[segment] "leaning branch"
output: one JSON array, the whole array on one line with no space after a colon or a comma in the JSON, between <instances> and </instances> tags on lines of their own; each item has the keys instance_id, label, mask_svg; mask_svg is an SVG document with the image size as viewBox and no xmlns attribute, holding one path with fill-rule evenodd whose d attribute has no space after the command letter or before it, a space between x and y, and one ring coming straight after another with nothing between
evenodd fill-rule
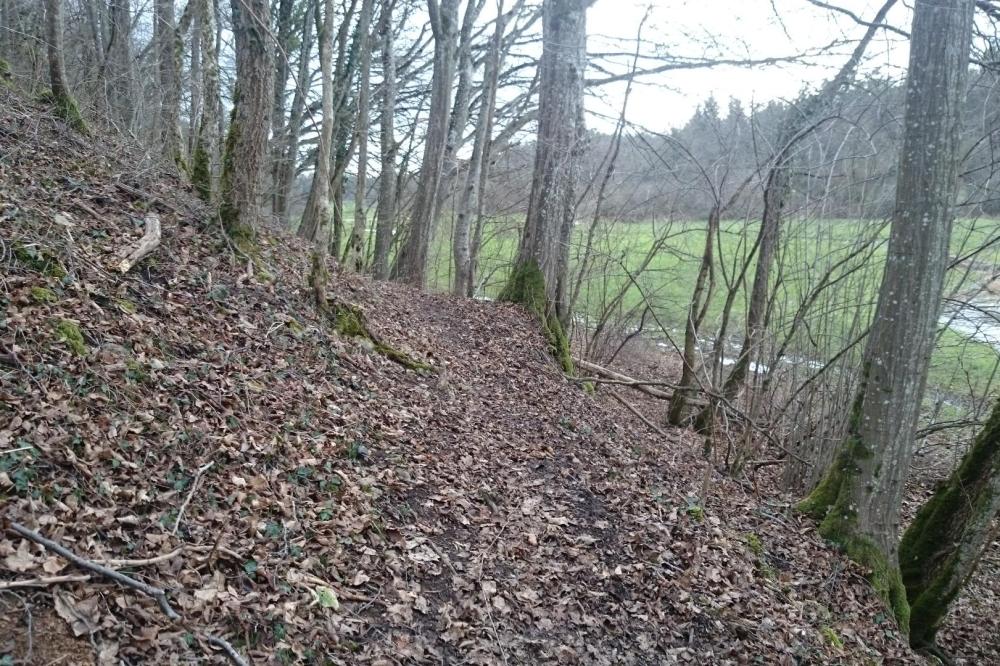
<instances>
[{"instance_id":1,"label":"leaning branch","mask_svg":"<svg viewBox=\"0 0 1000 666\"><path fill-rule=\"evenodd\" d=\"M665 400L671 399L671 394L663 391L658 390L649 386L650 382L644 382L603 367L580 358L574 358L572 362L579 368L622 384L628 386L653 397Z\"/></svg>"}]
</instances>

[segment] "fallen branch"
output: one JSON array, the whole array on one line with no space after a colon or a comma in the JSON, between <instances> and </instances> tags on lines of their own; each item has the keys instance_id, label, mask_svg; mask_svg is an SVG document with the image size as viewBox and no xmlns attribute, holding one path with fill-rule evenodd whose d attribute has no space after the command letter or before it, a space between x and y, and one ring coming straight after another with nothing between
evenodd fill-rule
<instances>
[{"instance_id":1,"label":"fallen branch","mask_svg":"<svg viewBox=\"0 0 1000 666\"><path fill-rule=\"evenodd\" d=\"M648 384L657 384L653 382L644 382L603 367L580 358L572 358L576 367L609 379L614 381L609 383L618 383L628 386L653 397L666 400L671 400L672 394L653 388Z\"/></svg>"},{"instance_id":2,"label":"fallen branch","mask_svg":"<svg viewBox=\"0 0 1000 666\"><path fill-rule=\"evenodd\" d=\"M201 466L197 471L190 490L179 511L172 531L172 535L176 535L179 529L182 519L187 508L200 484L201 479L204 473L214 465L214 461Z\"/></svg>"},{"instance_id":3,"label":"fallen branch","mask_svg":"<svg viewBox=\"0 0 1000 666\"><path fill-rule=\"evenodd\" d=\"M180 616L170 605L165 591L134 579L110 568L83 558L77 555L59 544L16 522L11 522L9 527L15 533L38 544L70 561L75 565L83 569L112 579L120 584L135 590L157 601L162 611L172 620L179 620Z\"/></svg>"},{"instance_id":4,"label":"fallen branch","mask_svg":"<svg viewBox=\"0 0 1000 666\"><path fill-rule=\"evenodd\" d=\"M0 582L0 591L30 587L45 587L62 583L81 582L85 582L91 579L91 575L81 574L74 575L66 575L36 578L32 579L5 581Z\"/></svg>"},{"instance_id":5,"label":"fallen branch","mask_svg":"<svg viewBox=\"0 0 1000 666\"><path fill-rule=\"evenodd\" d=\"M119 265L119 270L122 274L126 273L140 261L151 253L159 246L161 238L161 229L159 216L153 213L148 213L145 219L145 232L138 244Z\"/></svg>"},{"instance_id":6,"label":"fallen branch","mask_svg":"<svg viewBox=\"0 0 1000 666\"><path fill-rule=\"evenodd\" d=\"M205 634L206 641L211 644L222 649L233 663L239 666L249 666L249 664L228 642L220 637Z\"/></svg>"},{"instance_id":7,"label":"fallen branch","mask_svg":"<svg viewBox=\"0 0 1000 666\"><path fill-rule=\"evenodd\" d=\"M668 438L667 433L650 421L635 408L618 395L617 393L611 392L611 396L636 416L652 430L664 438Z\"/></svg>"}]
</instances>

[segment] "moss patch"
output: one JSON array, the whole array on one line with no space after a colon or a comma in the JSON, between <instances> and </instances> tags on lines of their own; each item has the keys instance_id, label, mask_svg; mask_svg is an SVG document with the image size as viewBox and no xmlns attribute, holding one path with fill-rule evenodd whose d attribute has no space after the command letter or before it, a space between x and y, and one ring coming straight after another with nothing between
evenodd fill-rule
<instances>
[{"instance_id":1,"label":"moss patch","mask_svg":"<svg viewBox=\"0 0 1000 666\"><path fill-rule=\"evenodd\" d=\"M910 609L900 570L896 563L890 561L874 542L857 531L857 514L852 505L852 488L858 473L857 461L872 455L857 435L851 435L844 444L837 458L820 483L807 498L797 505L798 510L820 521L819 532L823 537L842 548L849 558L866 569L870 583L892 612L903 633L909 629Z\"/></svg>"},{"instance_id":2,"label":"moss patch","mask_svg":"<svg viewBox=\"0 0 1000 666\"><path fill-rule=\"evenodd\" d=\"M59 342L63 343L76 355L81 357L86 356L88 352L88 348L78 324L66 319L62 319L54 324L54 329L58 337Z\"/></svg>"},{"instance_id":3,"label":"moss patch","mask_svg":"<svg viewBox=\"0 0 1000 666\"><path fill-rule=\"evenodd\" d=\"M57 302L58 298L55 292L49 288L38 286L33 286L30 290L30 296L32 301L37 304L49 304Z\"/></svg>"},{"instance_id":4,"label":"moss patch","mask_svg":"<svg viewBox=\"0 0 1000 666\"><path fill-rule=\"evenodd\" d=\"M537 263L533 260L516 267L510 276L506 285L499 296L500 300L522 305L536 316L540 322L551 352L566 373L572 374L574 370L569 341L561 324L549 305L546 294L545 278Z\"/></svg>"},{"instance_id":5,"label":"moss patch","mask_svg":"<svg viewBox=\"0 0 1000 666\"><path fill-rule=\"evenodd\" d=\"M388 345L375 336L367 326L363 313L358 307L346 304L338 303L333 306L331 316L334 322L335 330L343 336L369 341L374 347L375 351L396 363L408 369L421 372L433 372L433 367L415 359L407 354Z\"/></svg>"},{"instance_id":6,"label":"moss patch","mask_svg":"<svg viewBox=\"0 0 1000 666\"><path fill-rule=\"evenodd\" d=\"M52 106L56 115L68 125L76 131L84 135L89 135L89 129L80 112L77 104L74 98L69 95L56 95L51 91L45 91L39 97L39 101Z\"/></svg>"},{"instance_id":7,"label":"moss patch","mask_svg":"<svg viewBox=\"0 0 1000 666\"><path fill-rule=\"evenodd\" d=\"M192 166L190 174L190 178L193 185L200 198L206 202L210 202L212 196L210 158L203 141L199 139L196 144L192 161Z\"/></svg>"},{"instance_id":8,"label":"moss patch","mask_svg":"<svg viewBox=\"0 0 1000 666\"><path fill-rule=\"evenodd\" d=\"M844 645L843 641L832 627L825 626L821 628L820 632L823 637L830 646L838 650L843 649Z\"/></svg>"},{"instance_id":9,"label":"moss patch","mask_svg":"<svg viewBox=\"0 0 1000 666\"><path fill-rule=\"evenodd\" d=\"M66 277L67 273L65 269L59 261L56 256L37 245L29 244L14 243L13 252L15 259L24 266L45 276L60 279Z\"/></svg>"}]
</instances>

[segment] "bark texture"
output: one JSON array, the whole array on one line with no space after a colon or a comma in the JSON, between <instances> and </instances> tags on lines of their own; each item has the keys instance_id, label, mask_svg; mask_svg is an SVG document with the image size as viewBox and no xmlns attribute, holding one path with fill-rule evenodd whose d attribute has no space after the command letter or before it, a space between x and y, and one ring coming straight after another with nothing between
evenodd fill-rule
<instances>
[{"instance_id":1,"label":"bark texture","mask_svg":"<svg viewBox=\"0 0 1000 666\"><path fill-rule=\"evenodd\" d=\"M270 50L268 46L270 17L268 0L231 0L236 58L236 79L232 117L227 135L221 182L221 202L220 213L225 230L236 240L248 240L252 238L258 220L261 177L269 130L269 112L272 94L273 74Z\"/></svg>"},{"instance_id":2,"label":"bark texture","mask_svg":"<svg viewBox=\"0 0 1000 666\"><path fill-rule=\"evenodd\" d=\"M536 152L527 214L513 271L500 299L520 302L538 314L556 354L567 371L572 367L564 328L568 314L566 303L569 252L568 243L574 220L578 154L584 137L583 108L583 92L586 63L586 10L592 3L588 0L546 0L543 5L543 52L540 64L539 120Z\"/></svg>"},{"instance_id":3,"label":"bark texture","mask_svg":"<svg viewBox=\"0 0 1000 666\"><path fill-rule=\"evenodd\" d=\"M373 275L379 279L386 279L389 274L389 256L392 243L396 209L396 161L399 147L395 137L394 117L396 110L396 68L392 16L392 12L395 0L383 0L382 4L378 30L380 38L380 55L383 74L380 119L380 160L381 166L379 179L377 216L373 263Z\"/></svg>"}]
</instances>

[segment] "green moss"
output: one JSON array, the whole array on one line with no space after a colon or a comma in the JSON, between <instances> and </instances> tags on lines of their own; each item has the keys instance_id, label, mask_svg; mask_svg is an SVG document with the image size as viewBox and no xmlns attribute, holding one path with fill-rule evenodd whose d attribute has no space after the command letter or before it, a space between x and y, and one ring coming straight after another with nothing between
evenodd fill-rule
<instances>
[{"instance_id":1,"label":"green moss","mask_svg":"<svg viewBox=\"0 0 1000 666\"><path fill-rule=\"evenodd\" d=\"M235 106L226 138L221 179L221 199L219 213L223 228L238 249L250 256L255 250L255 239L256 235L254 229L241 218L238 202L234 201L232 190L232 179L237 167L235 160L236 147L241 133L241 129L235 118Z\"/></svg>"},{"instance_id":2,"label":"green moss","mask_svg":"<svg viewBox=\"0 0 1000 666\"><path fill-rule=\"evenodd\" d=\"M373 335L365 322L364 316L360 309L355 306L339 303L334 306L332 314L336 331L344 336L366 340L372 343L376 352L404 367L411 370L423 372L432 372L434 367L412 358L407 354L388 345Z\"/></svg>"},{"instance_id":3,"label":"green moss","mask_svg":"<svg viewBox=\"0 0 1000 666\"><path fill-rule=\"evenodd\" d=\"M60 342L64 343L77 356L86 356L88 352L88 348L78 324L66 319L62 319L55 323L54 328Z\"/></svg>"},{"instance_id":4,"label":"green moss","mask_svg":"<svg viewBox=\"0 0 1000 666\"><path fill-rule=\"evenodd\" d=\"M820 633L830 646L838 650L843 649L844 647L844 643L837 633L832 627L825 626L821 628Z\"/></svg>"},{"instance_id":5,"label":"green moss","mask_svg":"<svg viewBox=\"0 0 1000 666\"><path fill-rule=\"evenodd\" d=\"M819 532L823 537L842 548L849 558L867 570L870 583L895 617L902 631L907 632L909 627L910 609L899 566L885 555L876 544L857 531L857 514L852 504L852 489L859 472L857 462L871 457L872 453L852 428L852 432L825 476L808 497L797 505L798 510L820 521ZM856 416L860 411L860 403L856 401L852 414L852 425L857 426Z\"/></svg>"},{"instance_id":6,"label":"green moss","mask_svg":"<svg viewBox=\"0 0 1000 666\"><path fill-rule=\"evenodd\" d=\"M754 533L748 533L745 538L748 546L754 555L759 558L764 554L764 547L762 542L758 535Z\"/></svg>"},{"instance_id":7,"label":"green moss","mask_svg":"<svg viewBox=\"0 0 1000 666\"><path fill-rule=\"evenodd\" d=\"M37 304L49 304L57 302L58 298L55 292L45 287L37 286L33 286L30 290L31 300Z\"/></svg>"},{"instance_id":8,"label":"green moss","mask_svg":"<svg viewBox=\"0 0 1000 666\"><path fill-rule=\"evenodd\" d=\"M522 305L538 318L551 351L564 371L569 374L574 373L570 344L563 328L548 302L544 275L536 262L532 261L516 266L499 296L500 301L510 302Z\"/></svg>"},{"instance_id":9,"label":"green moss","mask_svg":"<svg viewBox=\"0 0 1000 666\"><path fill-rule=\"evenodd\" d=\"M45 91L39 97L39 101L48 104L52 106L56 115L68 125L76 131L84 135L89 135L89 129L80 112L77 104L74 98L69 95L56 95L51 91Z\"/></svg>"},{"instance_id":10,"label":"green moss","mask_svg":"<svg viewBox=\"0 0 1000 666\"><path fill-rule=\"evenodd\" d=\"M994 499L991 487L1000 454L1000 403L998 403L959 466L920 509L901 539L899 555L902 577L911 607L911 645L916 648L927 648L933 646L938 627L945 618L950 606L975 568L982 553L972 551L970 546L963 543L969 535L970 525L989 524L994 510ZM991 539L975 540L969 541L989 543Z\"/></svg>"},{"instance_id":11,"label":"green moss","mask_svg":"<svg viewBox=\"0 0 1000 666\"><path fill-rule=\"evenodd\" d=\"M39 246L16 243L13 246L13 254L17 261L30 269L49 277L60 279L66 277L67 273L65 269L55 256Z\"/></svg>"},{"instance_id":12,"label":"green moss","mask_svg":"<svg viewBox=\"0 0 1000 666\"><path fill-rule=\"evenodd\" d=\"M211 184L211 176L210 157L205 147L204 142L199 139L196 144L194 152L190 177L192 183L196 191L201 199L206 202L210 202L212 197Z\"/></svg>"},{"instance_id":13,"label":"green moss","mask_svg":"<svg viewBox=\"0 0 1000 666\"><path fill-rule=\"evenodd\" d=\"M124 312L129 314L133 314L137 312L137 307L135 303L126 299L120 298L115 298L114 301L117 306Z\"/></svg>"}]
</instances>

